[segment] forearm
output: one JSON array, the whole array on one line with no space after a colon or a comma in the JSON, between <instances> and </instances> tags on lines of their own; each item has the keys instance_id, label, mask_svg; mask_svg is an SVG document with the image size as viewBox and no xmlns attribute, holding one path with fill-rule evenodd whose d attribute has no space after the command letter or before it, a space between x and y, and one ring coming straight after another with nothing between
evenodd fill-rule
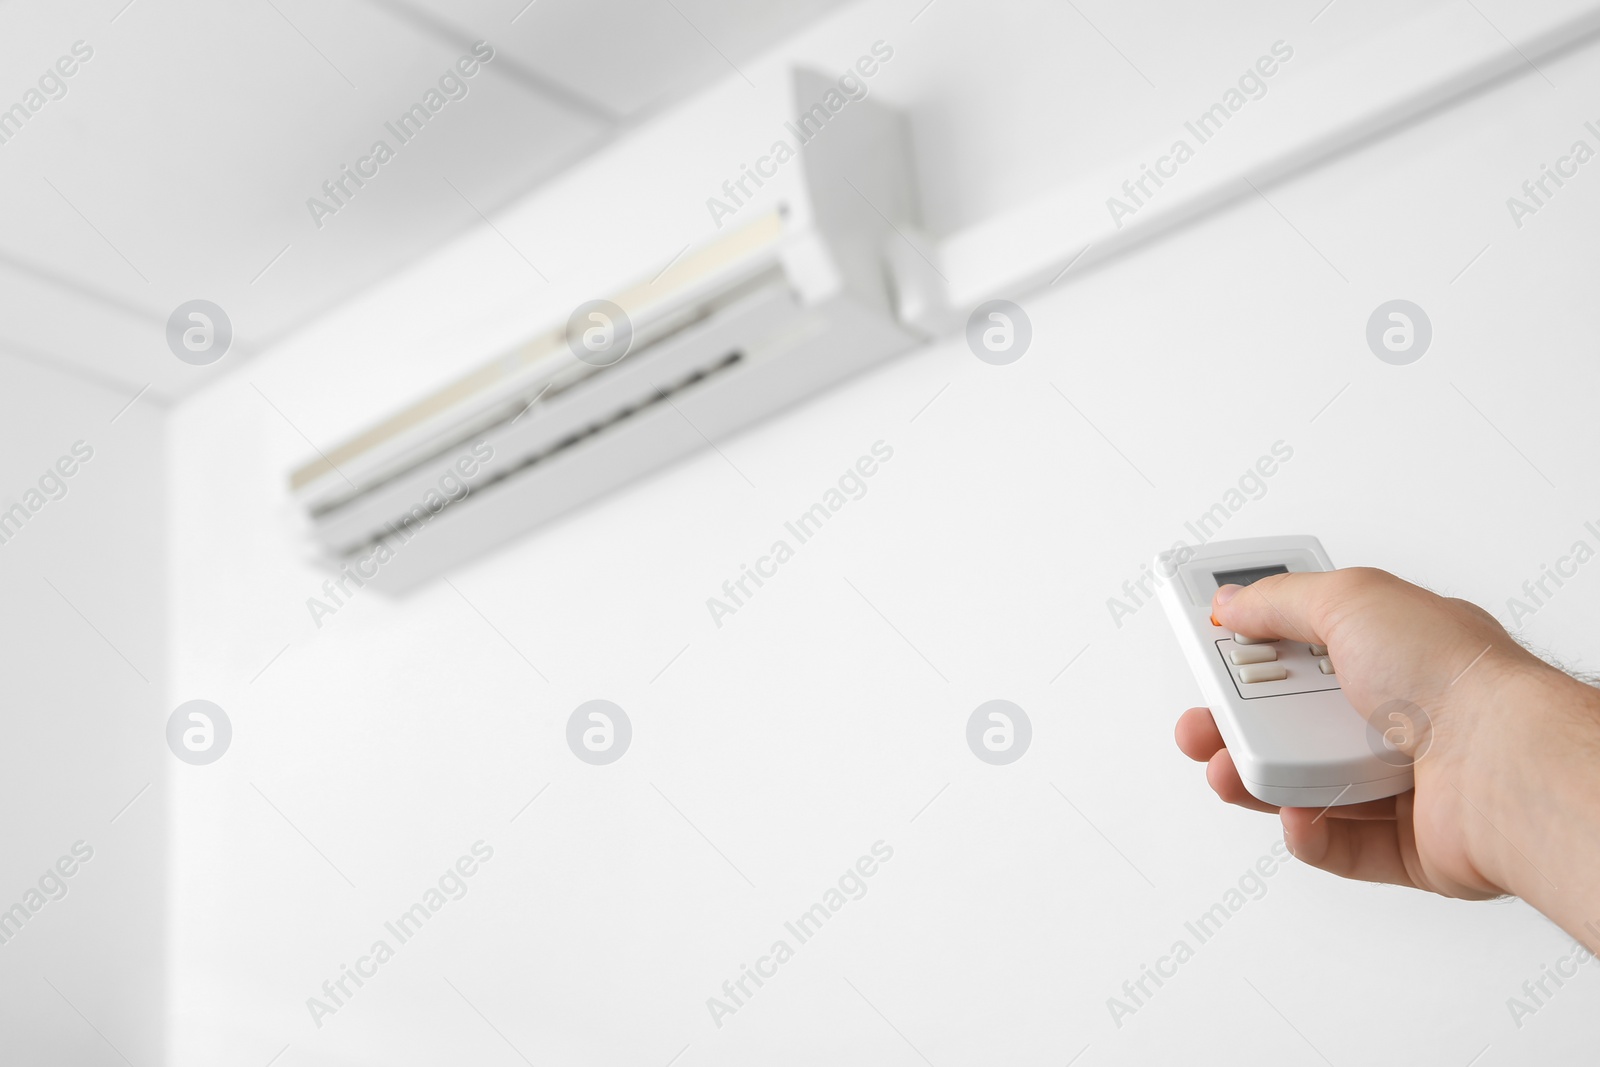
<instances>
[{"instance_id":1,"label":"forearm","mask_svg":"<svg viewBox=\"0 0 1600 1067\"><path fill-rule=\"evenodd\" d=\"M1456 784L1469 806L1463 819L1482 872L1548 916L1591 949L1600 952L1600 692L1542 664L1512 669L1487 689L1485 715L1494 725L1484 733L1484 750L1467 782Z\"/></svg>"}]
</instances>

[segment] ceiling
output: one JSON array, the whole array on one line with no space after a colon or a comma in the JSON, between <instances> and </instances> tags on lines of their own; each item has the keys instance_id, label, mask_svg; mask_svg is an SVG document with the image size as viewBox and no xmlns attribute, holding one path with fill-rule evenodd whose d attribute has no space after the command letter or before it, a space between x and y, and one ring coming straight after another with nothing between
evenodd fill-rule
<instances>
[{"instance_id":1,"label":"ceiling","mask_svg":"<svg viewBox=\"0 0 1600 1067\"><path fill-rule=\"evenodd\" d=\"M206 380L207 370L175 360L166 343L166 322L177 305L202 298L222 307L234 326L232 360L261 350L308 319L461 232L669 104L718 78L736 77L739 64L794 32L842 0L240 0L225 4L195 0L11 0L0 7L0 114L17 103L35 107L0 146L0 352L69 369L129 394L169 401ZM426 95L477 40L489 42L495 53L404 145L386 127ZM394 153L375 173L335 213L312 215L309 197L334 206L321 187L370 152L380 138ZM82 41L72 77L56 79L48 73ZM535 257L528 262L530 287L541 283ZM29 97L43 76L47 92Z\"/></svg>"}]
</instances>

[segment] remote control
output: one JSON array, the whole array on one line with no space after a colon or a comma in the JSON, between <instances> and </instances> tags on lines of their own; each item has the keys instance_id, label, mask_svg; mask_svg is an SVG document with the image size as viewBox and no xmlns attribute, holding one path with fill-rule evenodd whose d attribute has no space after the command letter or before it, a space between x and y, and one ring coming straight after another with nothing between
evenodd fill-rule
<instances>
[{"instance_id":1,"label":"remote control","mask_svg":"<svg viewBox=\"0 0 1600 1067\"><path fill-rule=\"evenodd\" d=\"M1270 575L1334 570L1320 542L1312 536L1281 536L1208 543L1200 547L1184 546L1156 555L1159 598L1248 792L1268 804L1299 807L1346 805L1395 795L1413 787L1412 764L1347 701L1326 648L1282 639L1257 639L1229 632L1212 620L1212 599L1218 587L1229 584L1245 586Z\"/></svg>"}]
</instances>

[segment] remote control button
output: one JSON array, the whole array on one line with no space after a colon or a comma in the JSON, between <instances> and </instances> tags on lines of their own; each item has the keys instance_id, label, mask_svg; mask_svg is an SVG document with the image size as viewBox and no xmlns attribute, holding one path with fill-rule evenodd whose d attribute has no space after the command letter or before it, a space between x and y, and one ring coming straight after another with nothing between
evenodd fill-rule
<instances>
[{"instance_id":1,"label":"remote control button","mask_svg":"<svg viewBox=\"0 0 1600 1067\"><path fill-rule=\"evenodd\" d=\"M1262 663L1242 667L1239 671L1239 680L1245 683L1254 683L1284 680L1288 675L1288 671L1284 667L1274 664Z\"/></svg>"},{"instance_id":2,"label":"remote control button","mask_svg":"<svg viewBox=\"0 0 1600 1067\"><path fill-rule=\"evenodd\" d=\"M1228 654L1232 663L1236 665L1243 665L1273 661L1277 660L1277 649L1264 644L1232 649Z\"/></svg>"},{"instance_id":3,"label":"remote control button","mask_svg":"<svg viewBox=\"0 0 1600 1067\"><path fill-rule=\"evenodd\" d=\"M1210 615L1210 620L1211 624L1215 627L1220 627L1222 624L1216 619L1214 615Z\"/></svg>"},{"instance_id":4,"label":"remote control button","mask_svg":"<svg viewBox=\"0 0 1600 1067\"><path fill-rule=\"evenodd\" d=\"M1335 671L1330 659L1325 656L1318 660L1319 671L1325 675L1333 675Z\"/></svg>"},{"instance_id":5,"label":"remote control button","mask_svg":"<svg viewBox=\"0 0 1600 1067\"><path fill-rule=\"evenodd\" d=\"M1322 657L1328 654L1327 646L1320 644L1311 644L1309 647L1312 655Z\"/></svg>"},{"instance_id":6,"label":"remote control button","mask_svg":"<svg viewBox=\"0 0 1600 1067\"><path fill-rule=\"evenodd\" d=\"M1235 633L1233 636L1235 643L1241 645L1247 645L1271 643L1278 640L1275 638L1252 638Z\"/></svg>"}]
</instances>

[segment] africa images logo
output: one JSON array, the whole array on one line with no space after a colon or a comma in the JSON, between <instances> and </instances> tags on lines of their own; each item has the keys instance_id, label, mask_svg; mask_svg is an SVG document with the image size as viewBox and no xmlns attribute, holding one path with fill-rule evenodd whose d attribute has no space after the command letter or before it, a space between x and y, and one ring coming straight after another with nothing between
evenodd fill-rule
<instances>
[{"instance_id":1,"label":"africa images logo","mask_svg":"<svg viewBox=\"0 0 1600 1067\"><path fill-rule=\"evenodd\" d=\"M356 159L354 166L342 165L335 177L322 183L321 190L326 199L314 196L307 199L306 206L315 227L320 230L324 225L324 218L338 214L368 182L377 177L381 168L395 158L399 150L420 134L426 125L451 102L465 99L471 90L467 82L495 57L495 50L483 40L473 44L470 54L462 56L437 79L437 87L430 86L423 94L420 101L413 104L392 122L385 121L384 127L396 142L393 146L384 138L375 139L367 154Z\"/></svg>"}]
</instances>

